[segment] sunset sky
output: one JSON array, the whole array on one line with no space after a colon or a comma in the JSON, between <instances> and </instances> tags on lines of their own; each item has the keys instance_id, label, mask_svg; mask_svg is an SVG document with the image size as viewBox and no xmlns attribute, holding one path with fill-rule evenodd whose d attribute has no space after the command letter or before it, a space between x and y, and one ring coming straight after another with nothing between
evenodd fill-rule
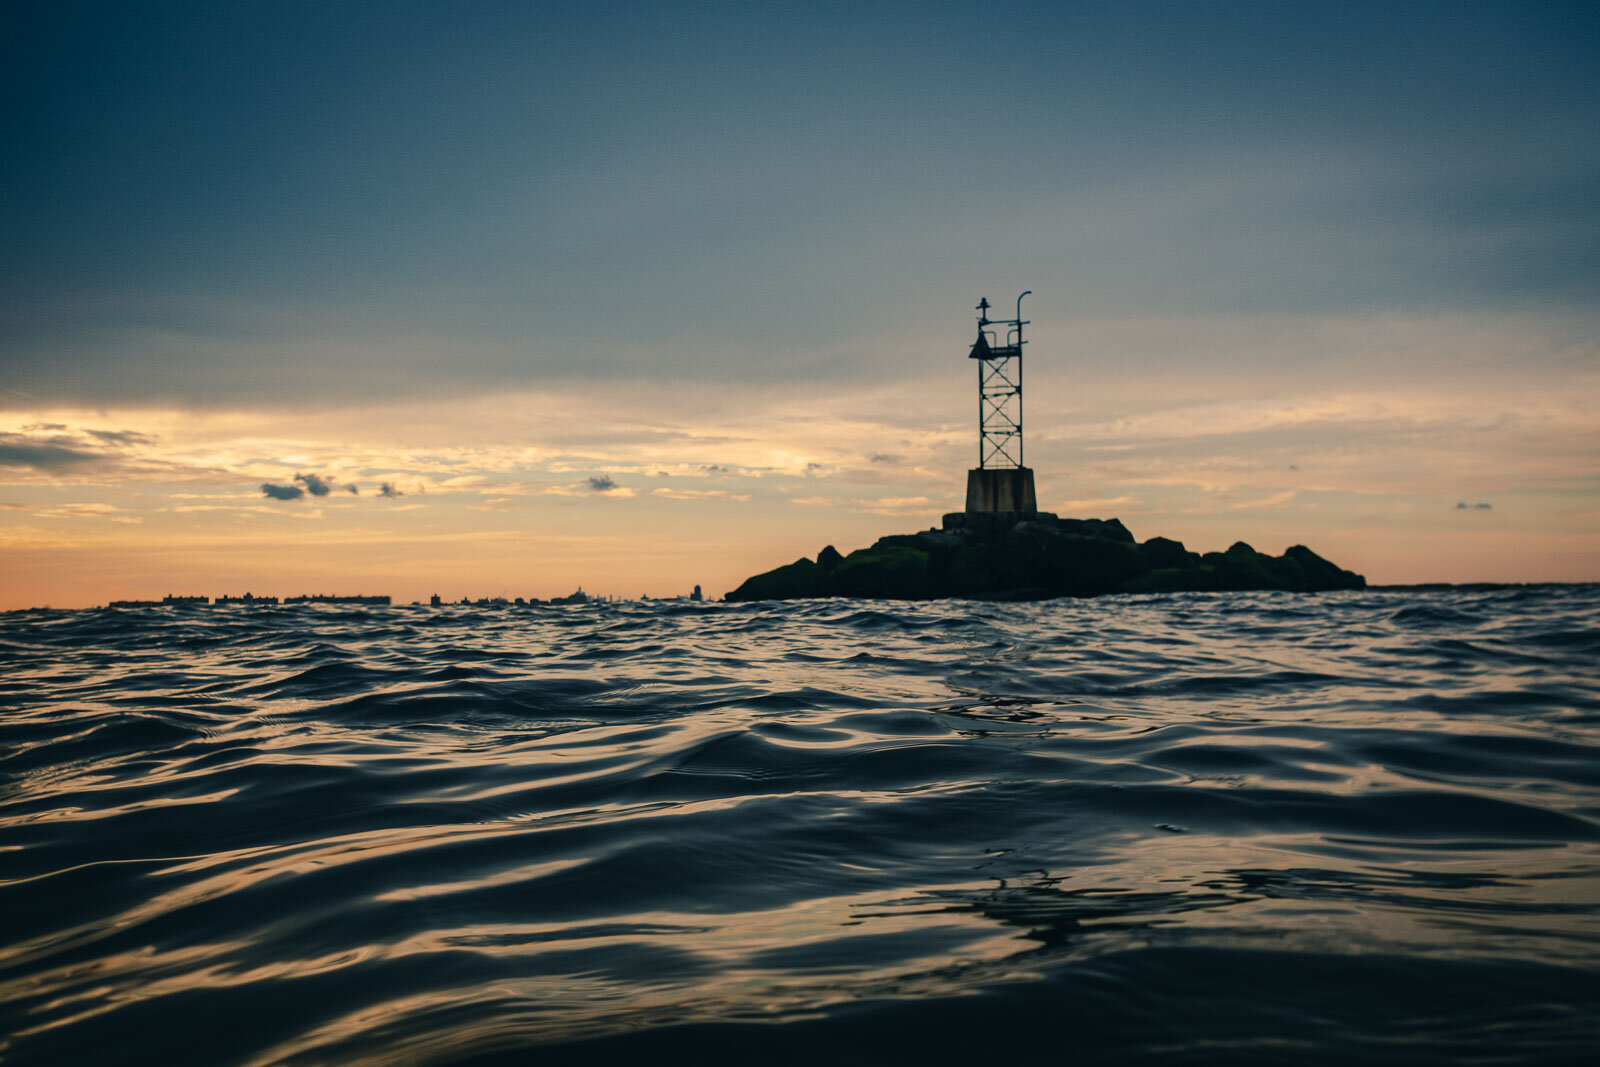
<instances>
[{"instance_id":1,"label":"sunset sky","mask_svg":"<svg viewBox=\"0 0 1600 1067\"><path fill-rule=\"evenodd\" d=\"M389 593L399 600L568 594L723 594L746 576L833 544L845 552L957 511L976 450L973 304L1027 302L1026 439L1042 509L1123 520L1138 537L1171 536L1202 552L1243 540L1273 554L1301 542L1376 582L1600 580L1600 14L1596 4L1269 3L817 4L12 4L4 12L0 259L0 607L76 607L168 593Z\"/></svg>"}]
</instances>

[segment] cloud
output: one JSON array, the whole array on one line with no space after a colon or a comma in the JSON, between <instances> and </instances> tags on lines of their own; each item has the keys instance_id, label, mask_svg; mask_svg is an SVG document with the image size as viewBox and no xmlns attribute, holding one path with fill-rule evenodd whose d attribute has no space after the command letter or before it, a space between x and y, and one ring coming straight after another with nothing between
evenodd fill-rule
<instances>
[{"instance_id":1,"label":"cloud","mask_svg":"<svg viewBox=\"0 0 1600 1067\"><path fill-rule=\"evenodd\" d=\"M810 507L846 507L855 512L901 517L939 514L950 510L949 502L925 496L905 497L857 498L834 498L819 496L791 498L790 503Z\"/></svg>"},{"instance_id":2,"label":"cloud","mask_svg":"<svg viewBox=\"0 0 1600 1067\"><path fill-rule=\"evenodd\" d=\"M314 496L325 497L330 493L332 486L321 477L315 474L304 474L296 473L294 480L303 484L307 492Z\"/></svg>"},{"instance_id":3,"label":"cloud","mask_svg":"<svg viewBox=\"0 0 1600 1067\"><path fill-rule=\"evenodd\" d=\"M398 488L391 482L381 482L378 494L380 498L394 498L406 495Z\"/></svg>"},{"instance_id":4,"label":"cloud","mask_svg":"<svg viewBox=\"0 0 1600 1067\"><path fill-rule=\"evenodd\" d=\"M337 490L358 496L359 490L355 484L339 485L318 474L297 472L292 480L295 484L283 485L271 483L263 483L260 488L264 495L272 499L287 501L300 499L308 495L319 498L325 498ZM400 495L397 489L390 493L384 493L380 491L380 495ZM383 483L392 490L392 484Z\"/></svg>"},{"instance_id":5,"label":"cloud","mask_svg":"<svg viewBox=\"0 0 1600 1067\"><path fill-rule=\"evenodd\" d=\"M285 514L281 510L263 505L246 506L242 505L179 505L171 508L174 513L244 513L278 515ZM274 487L282 489L286 488L295 489L299 487Z\"/></svg>"},{"instance_id":6,"label":"cloud","mask_svg":"<svg viewBox=\"0 0 1600 1067\"><path fill-rule=\"evenodd\" d=\"M869 462L884 464L897 464L902 462L904 457L898 454L882 453L875 453L869 456Z\"/></svg>"},{"instance_id":7,"label":"cloud","mask_svg":"<svg viewBox=\"0 0 1600 1067\"><path fill-rule=\"evenodd\" d=\"M599 494L605 499L621 499L635 497L638 491L633 488L616 485L609 475L597 475L575 483L561 483L548 485L534 491L538 495L549 495L567 497L581 497ZM505 490L505 486L496 486L484 492Z\"/></svg>"},{"instance_id":8,"label":"cloud","mask_svg":"<svg viewBox=\"0 0 1600 1067\"><path fill-rule=\"evenodd\" d=\"M296 473L294 480L303 484L307 492L316 497L326 497L336 488L354 495L359 493L358 487L353 484L339 486L316 474L304 474Z\"/></svg>"},{"instance_id":9,"label":"cloud","mask_svg":"<svg viewBox=\"0 0 1600 1067\"><path fill-rule=\"evenodd\" d=\"M1295 499L1298 494L1298 490L1286 490L1264 498L1246 501L1230 505L1228 510L1237 510L1261 507L1270 507L1290 502Z\"/></svg>"},{"instance_id":10,"label":"cloud","mask_svg":"<svg viewBox=\"0 0 1600 1067\"><path fill-rule=\"evenodd\" d=\"M1455 510L1488 510L1492 509L1492 504L1484 502L1480 502L1469 504L1465 502L1458 502L1455 506Z\"/></svg>"},{"instance_id":11,"label":"cloud","mask_svg":"<svg viewBox=\"0 0 1600 1067\"><path fill-rule=\"evenodd\" d=\"M136 431L125 430L121 431L87 430L88 434L106 443L116 445L135 445L152 443L152 437Z\"/></svg>"},{"instance_id":12,"label":"cloud","mask_svg":"<svg viewBox=\"0 0 1600 1067\"><path fill-rule=\"evenodd\" d=\"M1140 502L1130 495L1113 496L1061 501L1055 505L1055 510L1060 514L1078 517L1088 514L1104 514L1109 509L1126 506L1137 506Z\"/></svg>"},{"instance_id":13,"label":"cloud","mask_svg":"<svg viewBox=\"0 0 1600 1067\"><path fill-rule=\"evenodd\" d=\"M887 497L875 499L864 499L857 501L855 509L873 514L892 516L911 516L937 514L948 510L948 502L923 496L915 497Z\"/></svg>"},{"instance_id":14,"label":"cloud","mask_svg":"<svg viewBox=\"0 0 1600 1067\"><path fill-rule=\"evenodd\" d=\"M113 505L101 502L78 502L55 505L37 512L38 518L54 519L77 518L105 518L123 509Z\"/></svg>"},{"instance_id":15,"label":"cloud","mask_svg":"<svg viewBox=\"0 0 1600 1067\"><path fill-rule=\"evenodd\" d=\"M104 458L100 455L50 441L44 441L21 434L7 433L0 435L0 467L28 467L43 471L74 467L95 462Z\"/></svg>"},{"instance_id":16,"label":"cloud","mask_svg":"<svg viewBox=\"0 0 1600 1067\"><path fill-rule=\"evenodd\" d=\"M751 499L750 494L739 494L731 493L725 490L693 490L669 488L658 488L651 491L652 495L675 500L718 500L747 501Z\"/></svg>"},{"instance_id":17,"label":"cloud","mask_svg":"<svg viewBox=\"0 0 1600 1067\"><path fill-rule=\"evenodd\" d=\"M59 422L37 422L24 425L17 431L0 432L0 468L27 469L64 478L76 473L100 474L114 466L126 473L136 469L147 471L159 465L145 462L130 468L125 453L130 446L153 444L154 438L138 431L83 429Z\"/></svg>"}]
</instances>

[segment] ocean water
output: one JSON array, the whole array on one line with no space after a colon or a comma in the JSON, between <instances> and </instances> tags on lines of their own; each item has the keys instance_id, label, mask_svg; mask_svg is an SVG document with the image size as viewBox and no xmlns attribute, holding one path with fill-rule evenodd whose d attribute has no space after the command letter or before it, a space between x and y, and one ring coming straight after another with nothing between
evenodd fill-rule
<instances>
[{"instance_id":1,"label":"ocean water","mask_svg":"<svg viewBox=\"0 0 1600 1067\"><path fill-rule=\"evenodd\" d=\"M670 602L513 610L323 607L37 612L0 617L0 1063L734 1063L1593 1063L1600 1036L1600 588L1538 587L1485 592L1167 595L1026 604L843 602L731 605Z\"/></svg>"}]
</instances>

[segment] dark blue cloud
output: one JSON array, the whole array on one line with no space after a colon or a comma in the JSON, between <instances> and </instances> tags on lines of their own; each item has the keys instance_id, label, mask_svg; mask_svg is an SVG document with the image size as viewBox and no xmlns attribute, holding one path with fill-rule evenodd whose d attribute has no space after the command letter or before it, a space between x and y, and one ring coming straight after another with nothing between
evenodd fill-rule
<instances>
[{"instance_id":1,"label":"dark blue cloud","mask_svg":"<svg viewBox=\"0 0 1600 1067\"><path fill-rule=\"evenodd\" d=\"M37 423L24 427L24 432L0 433L0 466L23 467L45 470L79 467L96 464L114 464L119 458L117 449L130 444L149 443L152 439L146 435L132 431L76 430L62 423ZM111 451L102 451L103 446L110 446Z\"/></svg>"},{"instance_id":2,"label":"dark blue cloud","mask_svg":"<svg viewBox=\"0 0 1600 1067\"><path fill-rule=\"evenodd\" d=\"M333 486L317 474L307 474L297 473L293 480L304 485L306 492L318 497L326 497L332 490Z\"/></svg>"},{"instance_id":3,"label":"dark blue cloud","mask_svg":"<svg viewBox=\"0 0 1600 1067\"><path fill-rule=\"evenodd\" d=\"M6 434L0 436L0 466L30 468L45 471L76 467L97 462L105 457L60 445L32 442L20 435Z\"/></svg>"},{"instance_id":4,"label":"dark blue cloud","mask_svg":"<svg viewBox=\"0 0 1600 1067\"><path fill-rule=\"evenodd\" d=\"M336 490L340 490L356 496L359 492L358 487L353 484L339 485L315 473L296 473L293 480L304 486L306 492L316 497L326 497Z\"/></svg>"}]
</instances>

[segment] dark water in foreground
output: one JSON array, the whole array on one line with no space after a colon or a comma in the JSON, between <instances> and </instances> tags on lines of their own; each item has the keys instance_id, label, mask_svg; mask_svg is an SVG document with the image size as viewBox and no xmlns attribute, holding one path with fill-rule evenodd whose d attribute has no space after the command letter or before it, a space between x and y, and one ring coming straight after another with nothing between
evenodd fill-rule
<instances>
[{"instance_id":1,"label":"dark water in foreground","mask_svg":"<svg viewBox=\"0 0 1600 1067\"><path fill-rule=\"evenodd\" d=\"M502 611L316 607L0 615L0 1029L4 1064L111 1063L808 1062L1591 1063L1600 1032L1600 588L1451 593L1175 595L1024 604L840 602L770 605L648 604Z\"/></svg>"}]
</instances>

